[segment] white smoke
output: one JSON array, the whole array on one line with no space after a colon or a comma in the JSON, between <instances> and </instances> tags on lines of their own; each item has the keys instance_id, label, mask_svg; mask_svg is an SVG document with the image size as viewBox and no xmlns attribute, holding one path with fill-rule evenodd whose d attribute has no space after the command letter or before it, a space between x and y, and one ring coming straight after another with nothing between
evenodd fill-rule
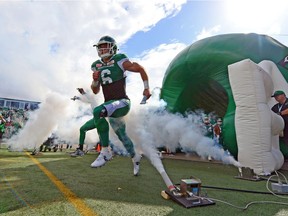
<instances>
[{"instance_id":1,"label":"white smoke","mask_svg":"<svg viewBox=\"0 0 288 216\"><path fill-rule=\"evenodd\" d=\"M204 158L210 156L227 164L232 164L236 166L240 166L238 162L221 148L215 144L213 140L204 136L200 122L202 118L201 112L197 113L188 113L185 117L181 114L174 114L170 113L165 110L166 103L159 99L159 89L156 89L146 105L133 104L130 112L125 118L126 122L127 132L132 139L137 149L141 151L151 162L160 173L163 172L164 168L157 152L157 148L164 147L168 148L174 152L177 147L186 153L194 152ZM64 141L74 144L78 144L79 134L79 129L85 122L93 117L91 105L93 107L100 103L95 102L95 98L90 90L85 90L87 94L83 95L79 94L79 100L73 101L58 94L54 93L49 94L45 102L41 104L39 110L35 111L30 117L24 128L17 135L12 137L9 141L12 150L20 150L38 147L54 132ZM99 140L98 135L96 130L87 132L85 143L95 143ZM111 128L110 133L113 144L119 147L122 145L115 135ZM80 101L82 103L74 104Z\"/></svg>"},{"instance_id":2,"label":"white smoke","mask_svg":"<svg viewBox=\"0 0 288 216\"><path fill-rule=\"evenodd\" d=\"M65 98L65 102L68 107L66 111L66 115L59 119L57 126L57 130L54 133L63 140L67 143L71 144L78 147L79 141L79 131L80 127L93 117L93 110L96 106L100 104L98 100L103 98L101 97L99 98L94 95L90 89L84 89L85 94L81 94L78 92L77 96L74 97L78 98L74 101ZM96 130L87 131L86 134L85 143L88 147L86 148L91 149L99 140L97 131Z\"/></svg>"},{"instance_id":3,"label":"white smoke","mask_svg":"<svg viewBox=\"0 0 288 216\"><path fill-rule=\"evenodd\" d=\"M132 109L132 112L127 117L126 122L127 120L128 133L134 141L134 144L142 151L144 155L148 157L157 170L161 173L163 166L161 161L157 153L157 148L161 147L165 147L173 151L177 148L182 150L182 152L189 153L193 152L197 153L200 157L207 158L210 154L215 160L219 160L226 164L231 164L238 167L241 165L234 159L234 157L228 154L222 148L215 144L214 140L204 136L203 129L201 125L202 116L201 112L197 113L188 113L185 117L181 114L174 114L170 113L165 110L165 102L159 99L159 92L154 92L153 97L148 102L147 106L140 105Z\"/></svg>"},{"instance_id":4,"label":"white smoke","mask_svg":"<svg viewBox=\"0 0 288 216\"><path fill-rule=\"evenodd\" d=\"M24 149L29 149L37 147L41 145L51 134L53 130L55 130L58 124L59 120L64 117L66 113L65 111L67 107L64 98L60 95L56 93L49 93L45 101L41 104L39 109L32 113L31 114L28 121L23 129L16 135L12 137L8 140L8 144L11 150L20 151Z\"/></svg>"}]
</instances>

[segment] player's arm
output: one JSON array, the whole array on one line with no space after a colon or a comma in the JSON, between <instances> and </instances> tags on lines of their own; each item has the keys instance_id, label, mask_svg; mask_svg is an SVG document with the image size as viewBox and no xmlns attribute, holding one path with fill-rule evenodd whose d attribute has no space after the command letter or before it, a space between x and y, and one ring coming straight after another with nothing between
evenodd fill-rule
<instances>
[{"instance_id":1,"label":"player's arm","mask_svg":"<svg viewBox=\"0 0 288 216\"><path fill-rule=\"evenodd\" d=\"M140 75L142 79L144 84L144 88L143 95L144 95L148 98L147 99L151 96L149 87L149 83L148 76L145 69L139 64L135 62L132 62L128 60L124 62L122 66L123 66L124 69L129 71L131 72L140 73Z\"/></svg>"},{"instance_id":2,"label":"player's arm","mask_svg":"<svg viewBox=\"0 0 288 216\"><path fill-rule=\"evenodd\" d=\"M280 115L287 115L288 113L288 108L280 112Z\"/></svg>"},{"instance_id":3,"label":"player's arm","mask_svg":"<svg viewBox=\"0 0 288 216\"><path fill-rule=\"evenodd\" d=\"M93 71L92 78L93 80L90 87L94 94L98 94L100 90L100 84L99 80L100 72L98 71Z\"/></svg>"},{"instance_id":4,"label":"player's arm","mask_svg":"<svg viewBox=\"0 0 288 216\"><path fill-rule=\"evenodd\" d=\"M97 81L93 80L90 87L91 87L91 91L92 90L94 94L98 94L100 90L100 85L99 81Z\"/></svg>"}]
</instances>

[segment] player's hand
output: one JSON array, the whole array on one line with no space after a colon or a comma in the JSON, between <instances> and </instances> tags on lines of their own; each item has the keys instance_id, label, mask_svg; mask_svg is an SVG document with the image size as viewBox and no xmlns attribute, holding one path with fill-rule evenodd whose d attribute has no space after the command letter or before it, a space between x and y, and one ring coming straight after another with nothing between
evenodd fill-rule
<instances>
[{"instance_id":1,"label":"player's hand","mask_svg":"<svg viewBox=\"0 0 288 216\"><path fill-rule=\"evenodd\" d=\"M76 96L75 96L70 99L74 101L76 100L80 100L80 97Z\"/></svg>"},{"instance_id":2,"label":"player's hand","mask_svg":"<svg viewBox=\"0 0 288 216\"><path fill-rule=\"evenodd\" d=\"M100 77L100 71L94 71L92 75L93 80L98 81Z\"/></svg>"},{"instance_id":3,"label":"player's hand","mask_svg":"<svg viewBox=\"0 0 288 216\"><path fill-rule=\"evenodd\" d=\"M143 93L144 97L145 95L147 99L145 100L148 100L151 96L150 90L148 89L144 89Z\"/></svg>"},{"instance_id":4,"label":"player's hand","mask_svg":"<svg viewBox=\"0 0 288 216\"><path fill-rule=\"evenodd\" d=\"M78 92L83 95L86 94L86 93L83 88L77 88Z\"/></svg>"},{"instance_id":5,"label":"player's hand","mask_svg":"<svg viewBox=\"0 0 288 216\"><path fill-rule=\"evenodd\" d=\"M139 103L142 104L146 104L146 102L151 96L150 90L148 89L144 89L143 93L143 97L141 102Z\"/></svg>"}]
</instances>

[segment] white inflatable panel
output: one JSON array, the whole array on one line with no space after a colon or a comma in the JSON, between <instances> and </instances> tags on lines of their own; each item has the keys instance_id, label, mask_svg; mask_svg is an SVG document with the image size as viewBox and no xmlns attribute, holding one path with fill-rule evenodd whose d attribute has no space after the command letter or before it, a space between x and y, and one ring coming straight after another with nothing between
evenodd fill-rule
<instances>
[{"instance_id":1,"label":"white inflatable panel","mask_svg":"<svg viewBox=\"0 0 288 216\"><path fill-rule=\"evenodd\" d=\"M284 158L279 148L279 139L278 135L284 127L284 122L281 117L272 112L268 104L273 93L273 82L269 74L256 64L249 59L244 60L228 66L229 78L232 91L236 106L235 115L235 126L238 151L238 161L245 167L249 167L254 170L255 173L260 175L269 174L274 171L281 168L284 162Z\"/></svg>"}]
</instances>

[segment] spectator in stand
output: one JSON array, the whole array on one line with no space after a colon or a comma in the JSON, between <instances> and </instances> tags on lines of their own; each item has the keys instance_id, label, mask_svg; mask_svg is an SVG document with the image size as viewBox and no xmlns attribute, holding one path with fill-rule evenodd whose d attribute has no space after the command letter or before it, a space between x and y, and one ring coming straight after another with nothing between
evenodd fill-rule
<instances>
[{"instance_id":1,"label":"spectator in stand","mask_svg":"<svg viewBox=\"0 0 288 216\"><path fill-rule=\"evenodd\" d=\"M6 121L2 115L1 113L0 116L0 142L1 142L3 135L5 132L5 125Z\"/></svg>"}]
</instances>

